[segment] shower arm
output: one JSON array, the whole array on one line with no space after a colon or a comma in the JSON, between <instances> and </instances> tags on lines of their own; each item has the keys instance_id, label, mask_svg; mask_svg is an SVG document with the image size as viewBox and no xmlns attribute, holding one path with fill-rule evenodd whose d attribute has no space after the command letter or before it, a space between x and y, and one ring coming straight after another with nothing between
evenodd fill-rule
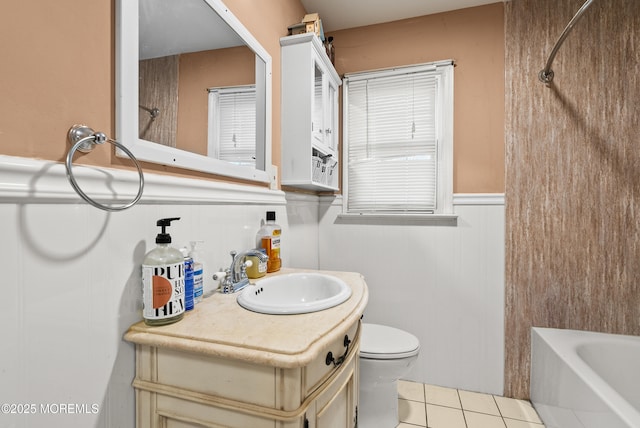
<instances>
[{"instance_id":1,"label":"shower arm","mask_svg":"<svg viewBox=\"0 0 640 428\"><path fill-rule=\"evenodd\" d=\"M580 9L576 13L567 25L556 43L548 59L544 69L540 71L538 76L540 81L547 84L551 83L554 77L554 73L551 69L552 64L555 57L562 44L578 21L595 0L586 0Z\"/></svg>"},{"instance_id":2,"label":"shower arm","mask_svg":"<svg viewBox=\"0 0 640 428\"><path fill-rule=\"evenodd\" d=\"M151 121L154 121L160 113L160 110L157 108L150 108L140 105L139 104L139 108L149 113L151 118Z\"/></svg>"}]
</instances>

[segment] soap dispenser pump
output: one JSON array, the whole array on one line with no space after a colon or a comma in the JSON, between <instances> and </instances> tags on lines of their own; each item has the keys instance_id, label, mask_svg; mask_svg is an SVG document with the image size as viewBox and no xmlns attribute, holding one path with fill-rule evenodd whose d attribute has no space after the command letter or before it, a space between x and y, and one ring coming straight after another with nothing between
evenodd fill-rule
<instances>
[{"instance_id":1,"label":"soap dispenser pump","mask_svg":"<svg viewBox=\"0 0 640 428\"><path fill-rule=\"evenodd\" d=\"M146 324L153 326L170 324L178 321L183 318L185 309L185 286L184 282L185 268L183 255L179 250L170 246L172 240L170 234L166 232L166 228L170 226L172 222L181 218L165 218L157 221L157 226L161 227L161 232L156 237L156 247L145 255L142 265L143 307L143 317Z\"/></svg>"}]
</instances>

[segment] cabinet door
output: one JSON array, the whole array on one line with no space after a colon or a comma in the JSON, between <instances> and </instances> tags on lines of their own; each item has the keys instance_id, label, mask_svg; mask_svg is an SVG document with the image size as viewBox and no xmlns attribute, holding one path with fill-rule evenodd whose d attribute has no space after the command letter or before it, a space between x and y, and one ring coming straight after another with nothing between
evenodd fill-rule
<instances>
[{"instance_id":1,"label":"cabinet door","mask_svg":"<svg viewBox=\"0 0 640 428\"><path fill-rule=\"evenodd\" d=\"M340 390L322 407L317 409L315 428L354 428L356 425L356 396L355 389L357 385L355 381L355 377L352 372L348 382L344 384ZM322 404L318 402L318 407Z\"/></svg>"},{"instance_id":2,"label":"cabinet door","mask_svg":"<svg viewBox=\"0 0 640 428\"><path fill-rule=\"evenodd\" d=\"M317 56L314 55L314 66L312 108L312 130L313 142L320 150L324 155L331 154L336 151L337 147L338 110L337 112L338 89L336 85L329 76L325 67Z\"/></svg>"},{"instance_id":3,"label":"cabinet door","mask_svg":"<svg viewBox=\"0 0 640 428\"><path fill-rule=\"evenodd\" d=\"M329 148L335 152L337 149L338 133L338 116L337 101L338 103L337 87L331 79L327 79L327 100L325 108L325 143Z\"/></svg>"},{"instance_id":4,"label":"cabinet door","mask_svg":"<svg viewBox=\"0 0 640 428\"><path fill-rule=\"evenodd\" d=\"M357 427L358 383L357 381L358 371L358 364L359 344L356 344L350 355L340 369L341 373L333 380L311 405L307 417L309 421L309 428L352 428Z\"/></svg>"},{"instance_id":5,"label":"cabinet door","mask_svg":"<svg viewBox=\"0 0 640 428\"><path fill-rule=\"evenodd\" d=\"M325 126L324 122L325 118L324 105L324 90L323 88L325 79L324 72L319 62L314 59L313 93L312 100L312 135L313 141L317 144L324 144L324 134Z\"/></svg>"}]
</instances>

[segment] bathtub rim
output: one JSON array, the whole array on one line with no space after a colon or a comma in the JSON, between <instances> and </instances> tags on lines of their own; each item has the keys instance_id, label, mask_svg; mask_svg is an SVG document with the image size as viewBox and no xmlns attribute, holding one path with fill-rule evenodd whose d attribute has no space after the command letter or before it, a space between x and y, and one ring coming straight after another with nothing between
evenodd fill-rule
<instances>
[{"instance_id":1,"label":"bathtub rim","mask_svg":"<svg viewBox=\"0 0 640 428\"><path fill-rule=\"evenodd\" d=\"M640 336L598 332L583 330L566 329L543 327L531 327L531 334L532 354L533 352L534 334L550 348L564 364L571 371L583 382L587 385L600 400L625 423L630 427L640 427L640 409L636 409L595 371L586 362L578 353L578 347L586 343L603 342L612 342L629 341L640 345ZM531 381L533 386L533 360L530 367ZM530 388L530 392L532 404L535 404L532 394L534 388Z\"/></svg>"}]
</instances>

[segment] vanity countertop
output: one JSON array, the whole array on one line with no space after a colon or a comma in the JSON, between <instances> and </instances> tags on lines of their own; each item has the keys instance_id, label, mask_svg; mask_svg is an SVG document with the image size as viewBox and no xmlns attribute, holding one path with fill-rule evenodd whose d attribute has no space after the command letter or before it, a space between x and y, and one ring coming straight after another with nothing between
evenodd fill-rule
<instances>
[{"instance_id":1,"label":"vanity countertop","mask_svg":"<svg viewBox=\"0 0 640 428\"><path fill-rule=\"evenodd\" d=\"M194 310L187 312L182 320L171 325L151 327L142 322L133 325L124 336L125 340L142 345L172 349L234 359L254 363L286 368L306 366L325 346L343 335L363 314L368 298L367 286L361 274L352 272L323 271L283 268L279 272L251 281L257 283L266 277L297 272L319 272L335 276L346 282L352 288L352 294L348 300L338 306L313 313L290 315L271 315L252 312L241 307L236 301L238 294L215 293L196 305Z\"/></svg>"}]
</instances>

